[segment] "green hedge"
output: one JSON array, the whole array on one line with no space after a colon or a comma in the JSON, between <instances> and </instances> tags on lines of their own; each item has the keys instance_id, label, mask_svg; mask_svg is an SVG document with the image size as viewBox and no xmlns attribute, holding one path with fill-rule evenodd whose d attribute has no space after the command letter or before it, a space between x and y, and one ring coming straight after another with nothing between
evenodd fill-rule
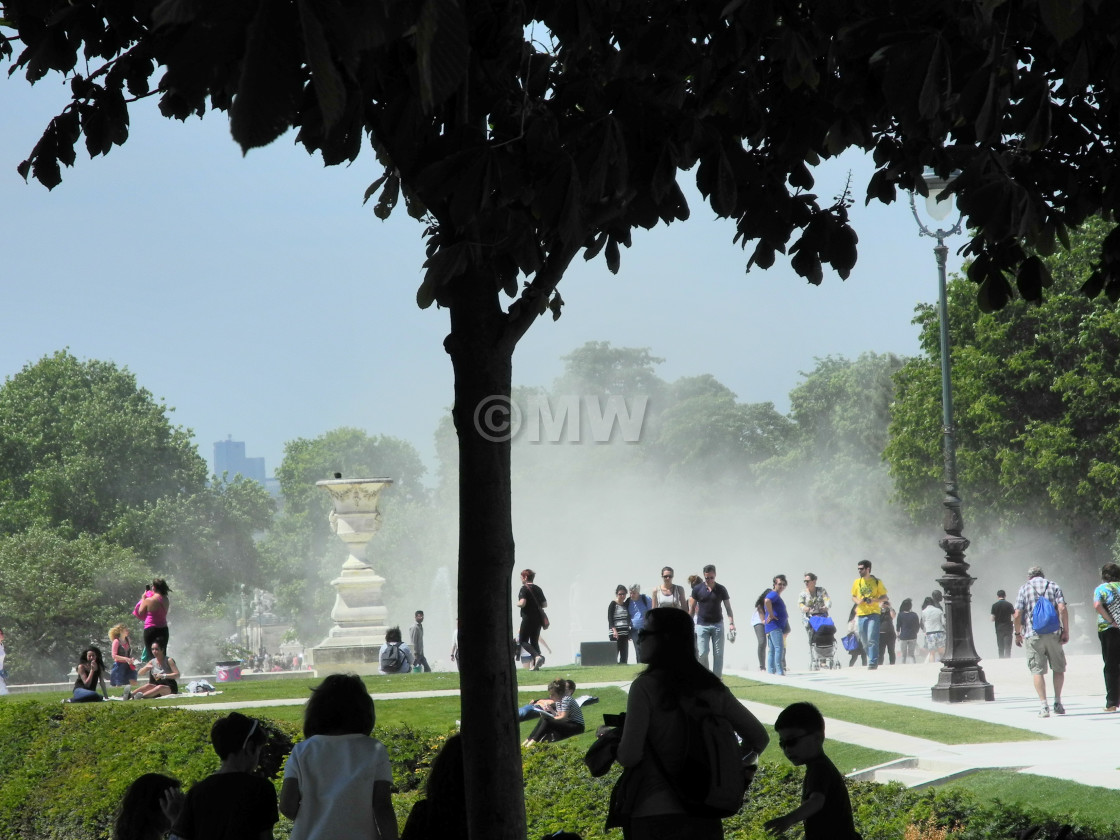
<instances>
[{"instance_id":1,"label":"green hedge","mask_svg":"<svg viewBox=\"0 0 1120 840\"><path fill-rule=\"evenodd\" d=\"M163 708L141 703L69 705L53 710L36 702L11 700L0 705L0 836L6 840L108 840L116 804L131 781L145 772L162 772L180 779L185 788L214 771L219 763L209 744L209 729L220 713ZM851 784L857 827L867 840L934 840L943 836L955 840L1120 840L1120 830L1113 826L1065 825L1039 813L982 801L962 792L909 791L898 785ZM567 742L525 750L524 762L528 837L535 840L558 830L573 831L586 840L622 840L620 831L604 832L603 824L617 769L600 779L591 778L582 762L583 744ZM447 733L406 728L379 729L376 734L389 748L395 782L394 805L401 825L419 794L430 763L447 737ZM762 822L792 809L800 798L801 771L786 765L762 766L741 814L724 822L727 840L763 840ZM297 724L272 721L272 734L262 761L276 771L276 784L291 744L302 737ZM291 823L282 818L275 834L281 840L289 836ZM792 840L801 836L800 828L787 833ZM1042 793L1046 781L1036 779Z\"/></svg>"}]
</instances>

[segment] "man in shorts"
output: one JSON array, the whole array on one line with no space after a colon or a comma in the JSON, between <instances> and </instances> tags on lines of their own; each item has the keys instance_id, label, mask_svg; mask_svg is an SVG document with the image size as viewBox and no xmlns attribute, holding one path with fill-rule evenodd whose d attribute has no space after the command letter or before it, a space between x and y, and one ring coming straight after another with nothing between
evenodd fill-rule
<instances>
[{"instance_id":1,"label":"man in shorts","mask_svg":"<svg viewBox=\"0 0 1120 840\"><path fill-rule=\"evenodd\" d=\"M1048 667L1053 671L1053 712L1063 716L1065 712L1061 699L1066 663L1063 647L1069 640L1069 624L1066 603L1061 588L1055 583L1045 578L1040 566L1032 566L1028 571L1028 580L1018 591L1013 618L1015 646L1027 646L1027 662L1041 706L1039 717L1050 717L1050 707L1047 703L1045 677ZM1060 622L1060 629L1046 633L1036 632L1033 623L1035 606L1041 598L1046 598L1053 604Z\"/></svg>"}]
</instances>

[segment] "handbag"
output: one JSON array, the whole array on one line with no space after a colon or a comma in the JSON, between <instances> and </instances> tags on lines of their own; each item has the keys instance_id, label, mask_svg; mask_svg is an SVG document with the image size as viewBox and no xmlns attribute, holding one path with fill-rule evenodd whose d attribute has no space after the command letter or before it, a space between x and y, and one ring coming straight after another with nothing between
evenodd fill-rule
<instances>
[{"instance_id":1,"label":"handbag","mask_svg":"<svg viewBox=\"0 0 1120 840\"><path fill-rule=\"evenodd\" d=\"M606 774L614 763L621 736L620 730L616 727L604 727L602 732L588 749L583 759L592 776L597 778Z\"/></svg>"},{"instance_id":2,"label":"handbag","mask_svg":"<svg viewBox=\"0 0 1120 840\"><path fill-rule=\"evenodd\" d=\"M849 652L854 652L859 648L860 644L857 634L853 632L850 632L841 638L841 643L844 649Z\"/></svg>"},{"instance_id":3,"label":"handbag","mask_svg":"<svg viewBox=\"0 0 1120 840\"><path fill-rule=\"evenodd\" d=\"M1108 587L1112 596L1110 600L1105 604L1106 608L1114 623L1120 626L1120 587L1115 583L1111 583Z\"/></svg>"},{"instance_id":4,"label":"handbag","mask_svg":"<svg viewBox=\"0 0 1120 840\"><path fill-rule=\"evenodd\" d=\"M548 629L550 625L547 615L544 610L540 605L534 590L534 586L531 582L526 584L528 591L534 602L541 616L541 625L542 629Z\"/></svg>"}]
</instances>

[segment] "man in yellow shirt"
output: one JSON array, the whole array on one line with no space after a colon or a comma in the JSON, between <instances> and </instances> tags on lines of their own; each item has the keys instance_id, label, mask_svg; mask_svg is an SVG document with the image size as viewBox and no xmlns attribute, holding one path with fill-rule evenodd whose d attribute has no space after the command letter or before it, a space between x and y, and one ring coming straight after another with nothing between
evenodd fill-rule
<instances>
[{"instance_id":1,"label":"man in yellow shirt","mask_svg":"<svg viewBox=\"0 0 1120 840\"><path fill-rule=\"evenodd\" d=\"M874 670L878 667L879 651L879 633L881 617L880 605L887 597L887 590L879 579L871 574L871 561L864 559L857 564L859 576L853 584L851 591L852 600L856 606L858 634L868 657L868 670Z\"/></svg>"}]
</instances>

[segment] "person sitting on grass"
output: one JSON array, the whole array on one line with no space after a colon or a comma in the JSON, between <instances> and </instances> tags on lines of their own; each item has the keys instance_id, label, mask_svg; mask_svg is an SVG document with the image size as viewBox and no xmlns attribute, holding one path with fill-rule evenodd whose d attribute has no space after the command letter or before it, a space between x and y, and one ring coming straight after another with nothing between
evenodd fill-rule
<instances>
[{"instance_id":1,"label":"person sitting on grass","mask_svg":"<svg viewBox=\"0 0 1120 840\"><path fill-rule=\"evenodd\" d=\"M180 672L173 658L167 657L164 647L158 642L152 642L151 647L152 658L142 665L138 671L138 675L148 674L149 682L134 689L125 689L124 700L135 700L173 695L178 693L178 679Z\"/></svg>"},{"instance_id":2,"label":"person sitting on grass","mask_svg":"<svg viewBox=\"0 0 1120 840\"><path fill-rule=\"evenodd\" d=\"M804 840L861 840L855 829L851 804L845 779L824 752L825 728L823 715L812 703L799 702L786 707L779 715L774 725L782 751L794 765L806 767L801 804L790 813L767 821L763 826L769 834L779 835L797 823L804 822Z\"/></svg>"},{"instance_id":3,"label":"person sitting on grass","mask_svg":"<svg viewBox=\"0 0 1120 840\"><path fill-rule=\"evenodd\" d=\"M172 830L173 836L185 840L271 840L279 815L275 788L270 780L254 774L268 736L258 720L234 712L215 722L211 730L211 742L222 763L217 771L194 785L187 794L185 802Z\"/></svg>"},{"instance_id":4,"label":"person sitting on grass","mask_svg":"<svg viewBox=\"0 0 1120 840\"><path fill-rule=\"evenodd\" d=\"M543 741L554 742L584 733L585 726L581 707L567 691L567 680L557 678L548 685L549 698L554 705L554 710L551 714L542 710L538 723L524 743L527 746Z\"/></svg>"},{"instance_id":5,"label":"person sitting on grass","mask_svg":"<svg viewBox=\"0 0 1120 840\"><path fill-rule=\"evenodd\" d=\"M96 646L89 646L82 651L76 668L77 676L71 698L67 698L62 702L69 703L94 702L109 698L104 679L104 664L101 650ZM101 694L96 691L100 686Z\"/></svg>"},{"instance_id":6,"label":"person sitting on grass","mask_svg":"<svg viewBox=\"0 0 1120 840\"><path fill-rule=\"evenodd\" d=\"M556 712L556 704L550 697L540 698L518 708L518 719L519 723L540 717L544 714L553 716ZM570 678L564 681L564 694L570 697L575 695L576 685ZM576 701L576 705L582 706L582 702ZM586 702L589 698L580 698Z\"/></svg>"}]
</instances>

